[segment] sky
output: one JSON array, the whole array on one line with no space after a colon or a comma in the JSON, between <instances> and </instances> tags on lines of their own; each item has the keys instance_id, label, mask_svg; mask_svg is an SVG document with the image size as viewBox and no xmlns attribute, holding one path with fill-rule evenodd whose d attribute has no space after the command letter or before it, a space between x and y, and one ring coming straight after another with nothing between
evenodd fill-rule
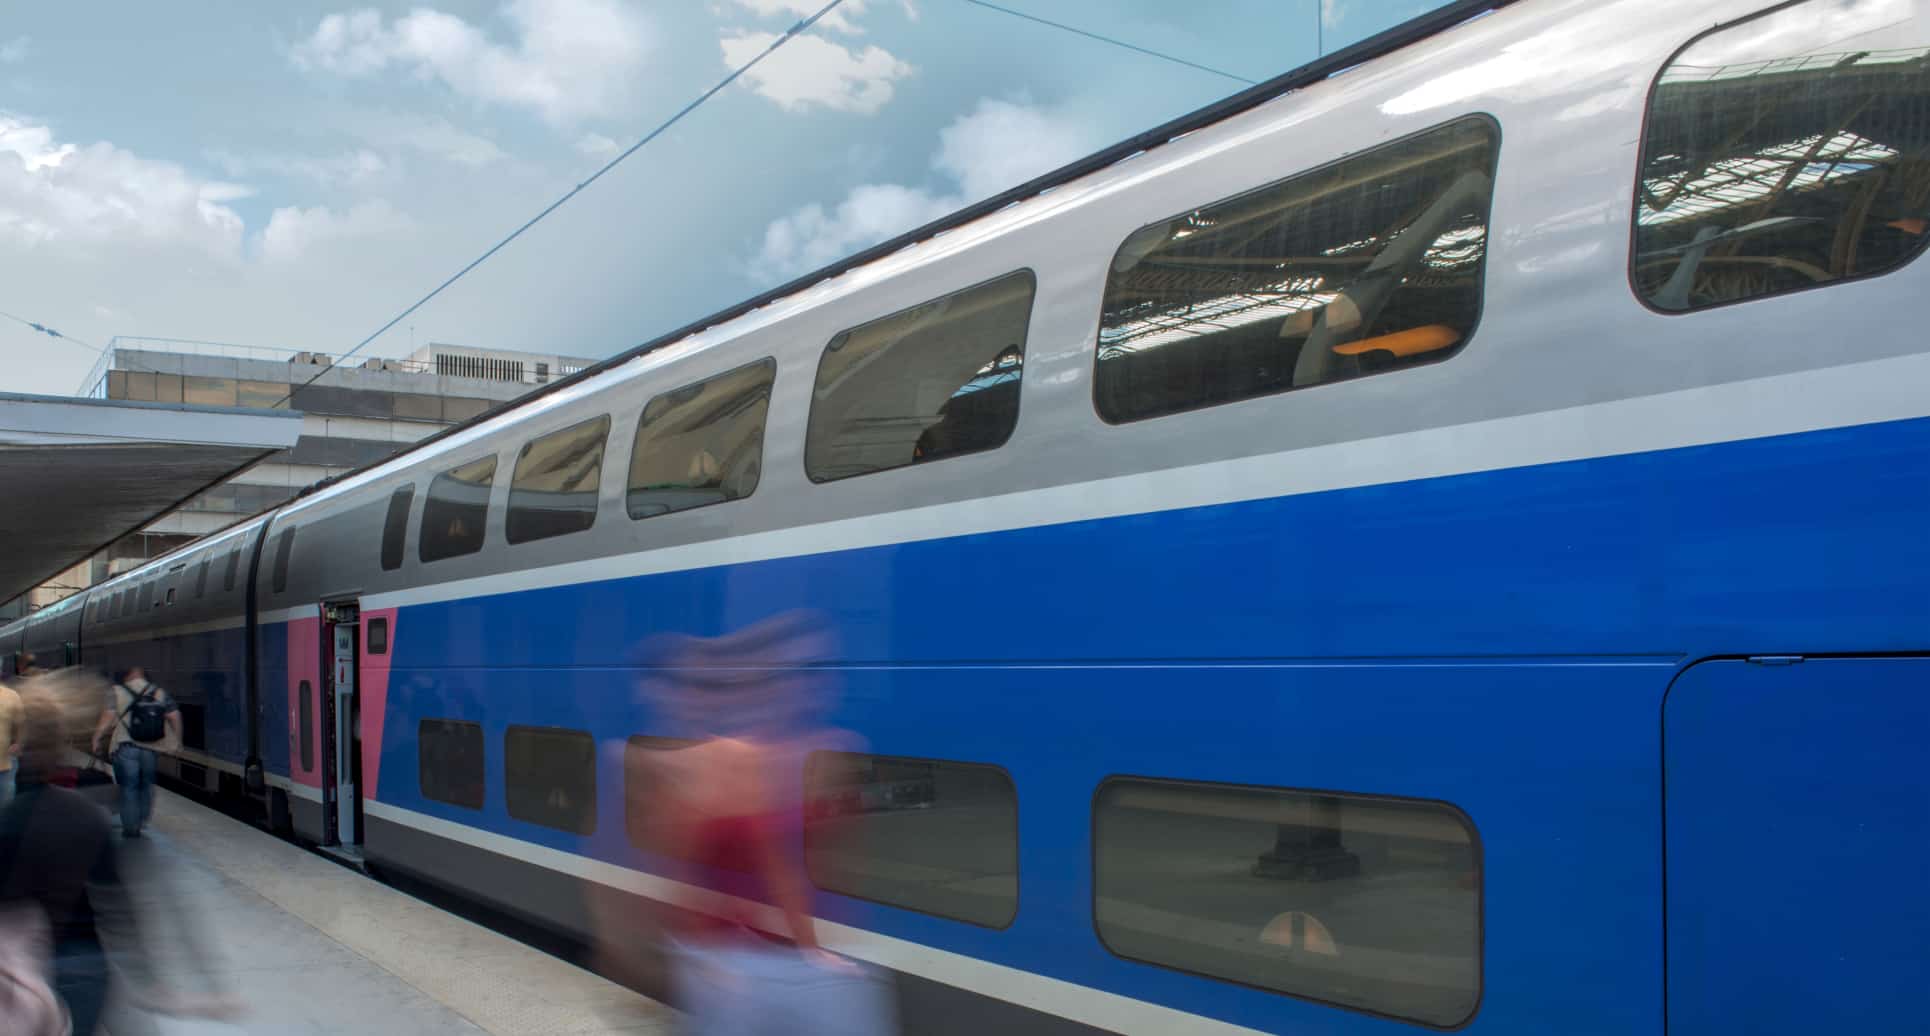
<instances>
[{"instance_id":1,"label":"sky","mask_svg":"<svg viewBox=\"0 0 1930 1036\"><path fill-rule=\"evenodd\" d=\"M521 0L360 6L329 2L82 5L0 0L0 310L78 338L62 342L0 318L0 391L73 394L113 336L192 338L341 355L752 56L824 0ZM1110 45L962 0L845 0L837 9L358 355L401 356L430 341L595 357L610 355L1242 88L1238 80ZM1253 80L1266 79L1436 6L1428 0L998 0L1001 5Z\"/></svg>"}]
</instances>

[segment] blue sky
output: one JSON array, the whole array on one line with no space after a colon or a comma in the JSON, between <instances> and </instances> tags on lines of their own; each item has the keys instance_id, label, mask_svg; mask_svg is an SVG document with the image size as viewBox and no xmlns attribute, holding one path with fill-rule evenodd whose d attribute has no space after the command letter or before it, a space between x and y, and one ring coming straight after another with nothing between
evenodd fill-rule
<instances>
[{"instance_id":1,"label":"blue sky","mask_svg":"<svg viewBox=\"0 0 1930 1036\"><path fill-rule=\"evenodd\" d=\"M341 353L662 120L822 0L557 0L369 6L231 1L185 5L0 4L0 308L101 345L116 334L200 338ZM839 10L364 352L394 357L431 340L602 357L1232 91L1242 84L955 0L846 0ZM1331 50L1434 6L1427 0L1003 0L1000 4L1260 80L1314 57L1316 18ZM9 391L71 393L95 359L88 352L0 320Z\"/></svg>"}]
</instances>

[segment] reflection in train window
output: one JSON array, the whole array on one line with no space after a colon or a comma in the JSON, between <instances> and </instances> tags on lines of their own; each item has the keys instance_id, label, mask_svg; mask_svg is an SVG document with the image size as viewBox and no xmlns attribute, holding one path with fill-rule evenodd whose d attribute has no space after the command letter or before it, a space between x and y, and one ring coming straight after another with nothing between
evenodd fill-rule
<instances>
[{"instance_id":1,"label":"reflection in train window","mask_svg":"<svg viewBox=\"0 0 1930 1036\"><path fill-rule=\"evenodd\" d=\"M1441 1026L1456 1026L1471 1017L1481 991L1481 873L1476 835L1463 813L1443 804L1274 789L1114 778L1102 785L1094 804L1094 916L1106 948L1123 957L1350 1007Z\"/></svg>"},{"instance_id":2,"label":"reflection in train window","mask_svg":"<svg viewBox=\"0 0 1930 1036\"><path fill-rule=\"evenodd\" d=\"M636 735L628 738L625 747L624 807L626 834L634 847L667 854L673 846L668 830L662 823L662 787L671 758L667 754L700 743L690 739Z\"/></svg>"},{"instance_id":3,"label":"reflection in train window","mask_svg":"<svg viewBox=\"0 0 1930 1036\"><path fill-rule=\"evenodd\" d=\"M483 806L485 785L484 740L482 728L475 723L446 719L423 719L418 726L418 764L419 788L424 798L470 809L479 809Z\"/></svg>"},{"instance_id":4,"label":"reflection in train window","mask_svg":"<svg viewBox=\"0 0 1930 1036\"><path fill-rule=\"evenodd\" d=\"M1438 361L1454 353L1473 332L1481 307L1488 218L1500 132L1491 120L1475 116L1430 129L1281 182L1144 227L1127 238L1113 258L1105 289L1095 368L1094 401L1101 418L1118 424Z\"/></svg>"},{"instance_id":5,"label":"reflection in train window","mask_svg":"<svg viewBox=\"0 0 1930 1036\"><path fill-rule=\"evenodd\" d=\"M1726 28L1689 44L1661 73L1651 95L1635 209L1634 280L1639 296L1658 310L1686 311L1886 272L1919 255L1930 238L1930 118L1930 33L1910 0L1808 0Z\"/></svg>"},{"instance_id":6,"label":"reflection in train window","mask_svg":"<svg viewBox=\"0 0 1930 1036\"><path fill-rule=\"evenodd\" d=\"M581 731L544 727L510 726L505 733L505 792L508 814L517 819L583 835L593 834L596 825L595 744L590 734Z\"/></svg>"},{"instance_id":7,"label":"reflection in train window","mask_svg":"<svg viewBox=\"0 0 1930 1036\"><path fill-rule=\"evenodd\" d=\"M483 545L489 502L498 459L493 454L438 474L432 481L426 498L418 536L419 561L428 562L478 552Z\"/></svg>"},{"instance_id":8,"label":"reflection in train window","mask_svg":"<svg viewBox=\"0 0 1930 1036\"><path fill-rule=\"evenodd\" d=\"M291 526L282 530L279 537L272 569L272 592L279 594L286 591L292 546L297 527Z\"/></svg>"},{"instance_id":9,"label":"reflection in train window","mask_svg":"<svg viewBox=\"0 0 1930 1036\"><path fill-rule=\"evenodd\" d=\"M1030 271L1020 271L842 332L829 342L820 358L807 429L805 463L808 476L822 482L996 448L1006 441L1016 425L1026 339L1036 280Z\"/></svg>"},{"instance_id":10,"label":"reflection in train window","mask_svg":"<svg viewBox=\"0 0 1930 1036\"><path fill-rule=\"evenodd\" d=\"M817 751L807 761L806 861L812 881L821 889L984 926L1002 929L1011 923L1018 908L1018 833L1016 792L1009 777L998 767L955 762Z\"/></svg>"},{"instance_id":11,"label":"reflection in train window","mask_svg":"<svg viewBox=\"0 0 1930 1036\"><path fill-rule=\"evenodd\" d=\"M597 513L601 466L611 419L606 415L536 438L522 447L513 470L506 524L506 539L515 544L586 530L593 525Z\"/></svg>"},{"instance_id":12,"label":"reflection in train window","mask_svg":"<svg viewBox=\"0 0 1930 1036\"><path fill-rule=\"evenodd\" d=\"M381 568L386 571L394 570L400 567L405 557L406 535L409 514L413 498L414 485L409 484L396 489L391 496L386 510L380 558Z\"/></svg>"},{"instance_id":13,"label":"reflection in train window","mask_svg":"<svg viewBox=\"0 0 1930 1036\"><path fill-rule=\"evenodd\" d=\"M635 434L625 505L631 518L640 519L747 497L755 490L760 478L765 422L775 370L774 360L766 359L653 398L643 410Z\"/></svg>"}]
</instances>

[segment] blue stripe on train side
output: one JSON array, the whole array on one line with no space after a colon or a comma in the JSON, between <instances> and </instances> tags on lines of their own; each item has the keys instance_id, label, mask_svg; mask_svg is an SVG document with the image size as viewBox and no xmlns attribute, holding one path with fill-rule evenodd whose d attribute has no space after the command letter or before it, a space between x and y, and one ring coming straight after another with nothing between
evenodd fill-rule
<instances>
[{"instance_id":1,"label":"blue stripe on train side","mask_svg":"<svg viewBox=\"0 0 1930 1036\"><path fill-rule=\"evenodd\" d=\"M1090 804L1098 781L1118 773L1413 796L1454 802L1476 822L1484 850L1485 991L1479 1025L1501 1031L1621 1032L1654 1027L1661 1014L1660 700L1680 659L1715 653L1921 649L1930 618L1930 545L1920 531L1930 500L1930 422L1917 420L736 565L404 608L396 622L380 799L526 841L636 864L623 842L620 769L607 757L599 768L599 832L587 840L510 819L503 809L501 736L512 722L577 727L606 740L655 731L619 663L629 645L655 629L713 633L792 606L822 609L842 636L844 701L835 718L883 752L996 763L1011 770L1021 805L1021 908L1012 929L999 933L890 908L868 909L863 925L899 937L1259 1028L1361 1033L1389 1022L1112 958L1090 924ZM487 730L488 800L480 813L423 801L416 786L415 723L436 714L478 720Z\"/></svg>"}]
</instances>

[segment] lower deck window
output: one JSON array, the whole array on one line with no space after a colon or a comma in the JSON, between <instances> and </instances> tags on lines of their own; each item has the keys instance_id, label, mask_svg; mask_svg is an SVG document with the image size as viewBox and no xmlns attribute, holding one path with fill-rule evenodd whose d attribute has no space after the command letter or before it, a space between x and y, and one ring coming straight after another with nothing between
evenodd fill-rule
<instances>
[{"instance_id":1,"label":"lower deck window","mask_svg":"<svg viewBox=\"0 0 1930 1036\"><path fill-rule=\"evenodd\" d=\"M1250 787L1114 778L1102 786L1094 804L1094 915L1100 939L1119 956L1243 984L1439 1026L1457 1026L1472 1016L1481 990L1481 877L1476 834L1463 813L1442 803Z\"/></svg>"},{"instance_id":2,"label":"lower deck window","mask_svg":"<svg viewBox=\"0 0 1930 1036\"><path fill-rule=\"evenodd\" d=\"M505 793L508 812L515 819L588 836L596 828L595 740L586 732L558 728L510 726L505 735Z\"/></svg>"},{"instance_id":3,"label":"lower deck window","mask_svg":"<svg viewBox=\"0 0 1930 1036\"><path fill-rule=\"evenodd\" d=\"M484 802L484 739L482 729L478 724L448 719L425 719L420 722L418 732L419 787L424 798L470 809L481 809Z\"/></svg>"},{"instance_id":4,"label":"lower deck window","mask_svg":"<svg viewBox=\"0 0 1930 1036\"><path fill-rule=\"evenodd\" d=\"M825 890L989 927L1002 928L1012 923L1018 905L1018 846L1016 794L1009 777L997 766L819 751L807 763L806 859L812 882Z\"/></svg>"},{"instance_id":5,"label":"lower deck window","mask_svg":"<svg viewBox=\"0 0 1930 1036\"><path fill-rule=\"evenodd\" d=\"M625 748L624 804L626 833L633 847L670 854L676 841L674 834L664 822L664 786L671 757L665 754L694 746L700 742L680 738L637 735L628 738Z\"/></svg>"}]
</instances>

